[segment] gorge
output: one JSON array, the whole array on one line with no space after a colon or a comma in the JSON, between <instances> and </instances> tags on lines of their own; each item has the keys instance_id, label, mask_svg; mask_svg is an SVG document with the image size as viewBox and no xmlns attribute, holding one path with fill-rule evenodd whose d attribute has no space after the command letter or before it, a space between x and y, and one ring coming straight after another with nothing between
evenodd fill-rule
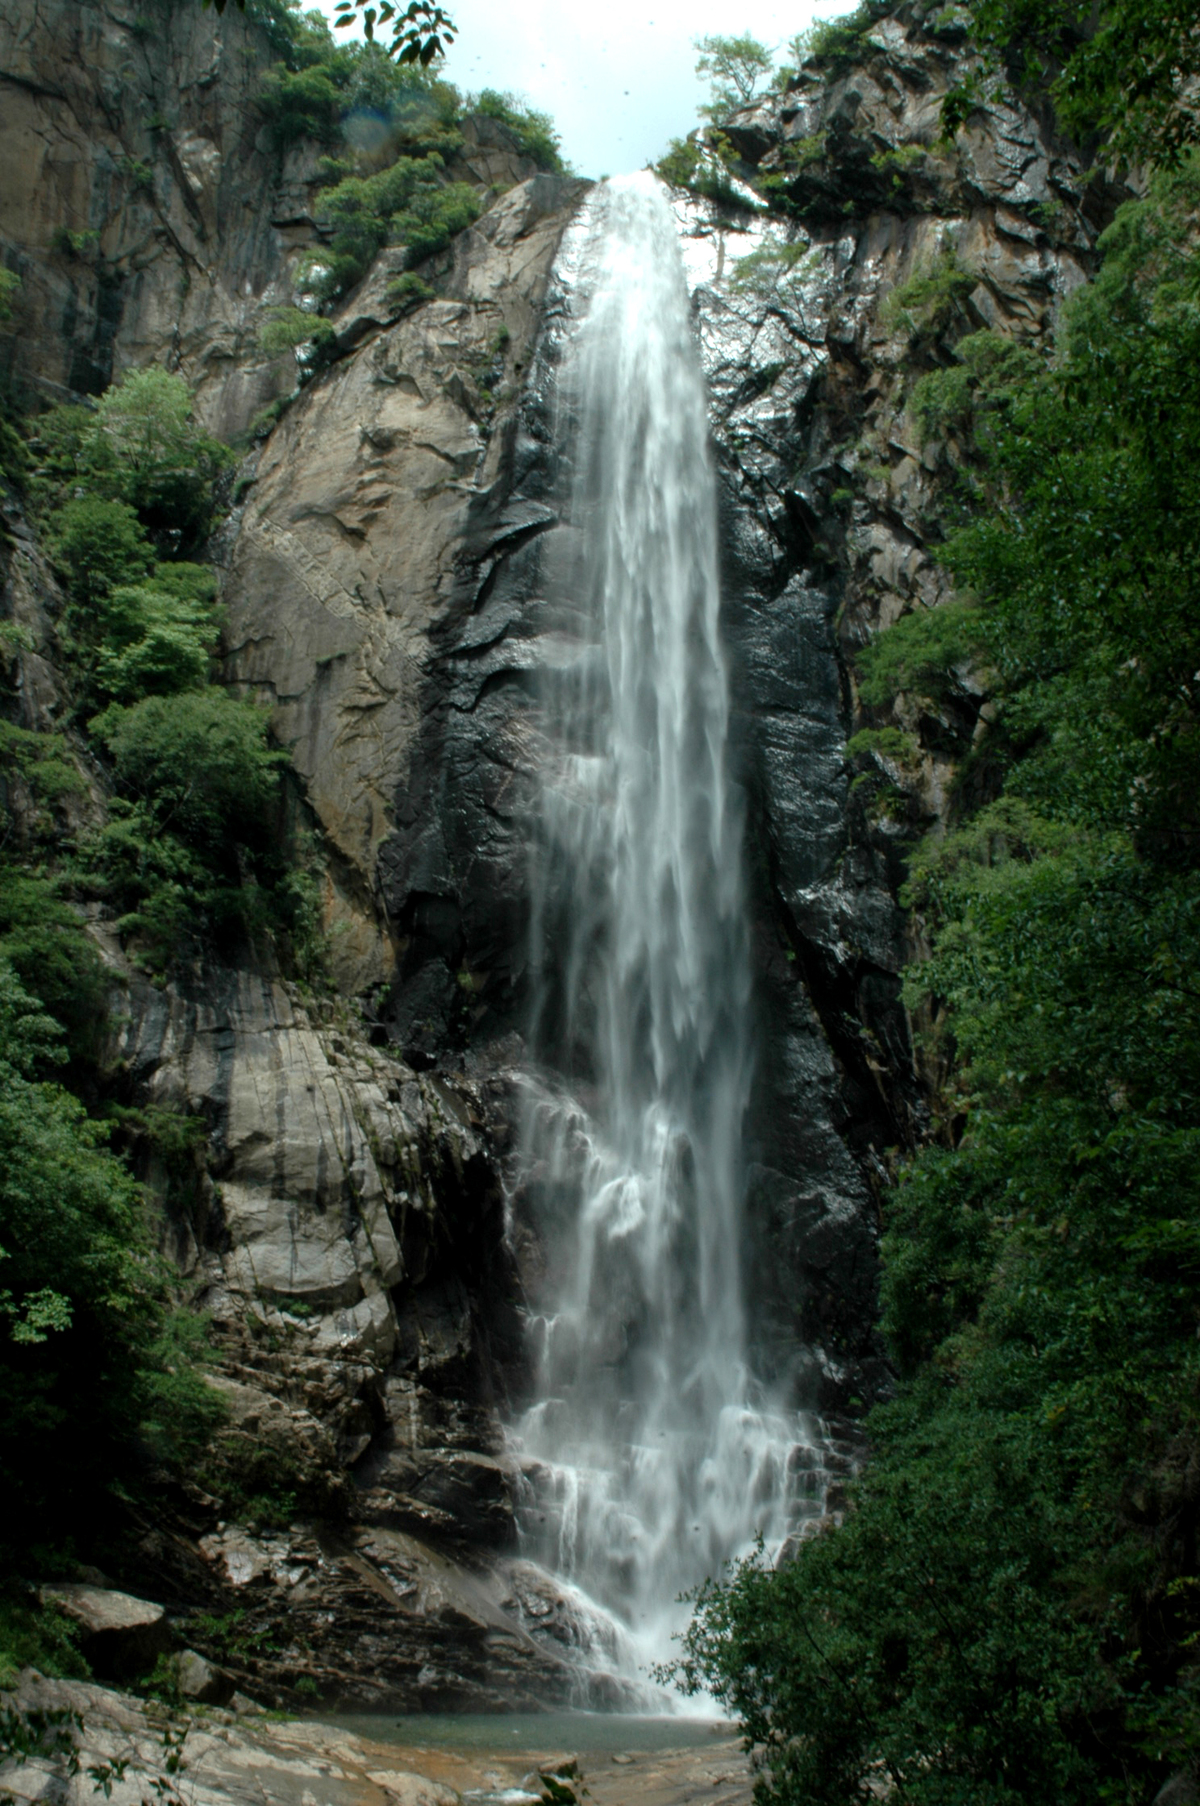
<instances>
[{"instance_id":1,"label":"gorge","mask_svg":"<svg viewBox=\"0 0 1200 1806\"><path fill-rule=\"evenodd\" d=\"M981 457L963 420L976 376L957 349L1042 362L1069 301L1099 268L1098 237L1135 190L1063 137L1047 106L987 84L949 137L942 104L985 70L960 10L906 0L859 15L841 46L813 56L655 172L597 183L573 177L541 146L519 108L450 101L280 35L279 8L16 0L0 20L0 263L14 278L0 361L32 451L3 490L4 723L37 738L74 775L40 791L34 740L3 741L7 858L20 879L57 885L72 933L87 933L102 996L94 1044L62 1069L142 1187L173 1301L201 1323L220 1418L187 1458L146 1455L117 1515L91 1542L86 1470L57 1487L74 1554L33 1578L163 1607L177 1653L186 1647L223 1678L213 1684L269 1707L376 1712L625 1709L664 1699L651 1666L669 1659L688 1611L678 1603L762 1538L782 1565L841 1518L866 1453L863 1419L897 1384L880 1326L880 1207L904 1159L922 1145L953 1149L965 1110L930 1002L902 988L927 926L900 902L911 856L1000 791L986 758L994 674L949 641L935 683L920 673L873 700L868 649L898 621L953 620L952 579L939 551ZM190 394L194 429L234 450L215 468L212 519L190 546L182 528L149 519L154 544L110 592L219 581L219 645L195 685L269 724L274 789L197 927L183 901L165 954L143 892L122 903L117 874L162 786L122 776L119 711L137 708L93 643L60 520L109 467L61 449L84 445L129 372L161 366ZM364 210L360 261L338 278L336 246L388 170L406 170L409 236L458 209L420 257ZM345 121L388 119L390 162L370 163ZM287 114L277 96L330 88L329 114ZM16 913L4 915L0 952L16 962Z\"/></svg>"}]
</instances>

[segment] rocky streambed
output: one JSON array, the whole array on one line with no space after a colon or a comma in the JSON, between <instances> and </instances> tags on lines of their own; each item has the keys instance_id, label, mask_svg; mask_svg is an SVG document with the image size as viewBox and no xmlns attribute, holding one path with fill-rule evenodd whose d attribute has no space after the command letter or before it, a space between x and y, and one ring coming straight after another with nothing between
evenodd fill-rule
<instances>
[{"instance_id":1,"label":"rocky streambed","mask_svg":"<svg viewBox=\"0 0 1200 1806\"><path fill-rule=\"evenodd\" d=\"M45 1729L44 1749L23 1762L0 1765L0 1791L19 1805L87 1806L101 1796L121 1806L265 1806L558 1806L576 1806L585 1796L596 1806L683 1806L702 1797L721 1806L746 1806L752 1796L750 1767L729 1727L690 1720L636 1720L616 1715L552 1714L515 1721L498 1714L485 1721L444 1720L444 1735L432 1735L430 1719L359 1719L353 1728L335 1722L279 1717L245 1705L241 1711L207 1708L183 1716L91 1683L46 1679L30 1669L0 1707L14 1705Z\"/></svg>"}]
</instances>

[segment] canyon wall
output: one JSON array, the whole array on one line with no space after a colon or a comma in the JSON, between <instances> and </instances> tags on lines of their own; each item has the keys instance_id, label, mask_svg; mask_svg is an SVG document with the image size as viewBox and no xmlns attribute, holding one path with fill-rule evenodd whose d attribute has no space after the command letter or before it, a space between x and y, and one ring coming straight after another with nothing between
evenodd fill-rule
<instances>
[{"instance_id":1,"label":"canyon wall","mask_svg":"<svg viewBox=\"0 0 1200 1806\"><path fill-rule=\"evenodd\" d=\"M130 1582L176 1606L243 1607L265 1632L251 1674L259 1693L284 1700L305 1673L342 1703L472 1707L570 1696L582 1627L571 1603L521 1562L501 1421L525 1384L520 1306L541 1254L510 1165L527 996L527 832L536 778L538 668L556 654L538 607L561 541L551 429L562 320L555 251L587 184L534 172L500 136L469 141L463 168L504 192L431 268L434 297L404 311L386 301L389 252L337 314L333 364L297 389L295 360L258 351L262 319L290 295L294 262L313 241L314 146L274 151L252 101L272 51L262 29L231 11L18 0L0 26L1 256L22 278L18 314L0 349L11 377L48 397L97 394L121 369L155 360L185 374L209 429L235 439L264 405L297 391L268 438L246 452L232 509L213 542L228 610L226 680L269 705L300 809L320 840L334 991L316 999L283 980L266 950L239 970L202 966L155 986L132 966L101 912L93 922L114 982L112 1069L124 1095L202 1117L206 1135L184 1183L165 1186L164 1240L216 1331L221 1385L238 1435L286 1465L298 1504L290 1531L219 1522L202 1488L184 1489L143 1532ZM951 740L980 708L966 672L953 721L915 720L924 760L871 807L844 756L858 712L851 655L879 627L947 593L934 553L956 463L953 443L918 440L906 405L916 370L950 362L949 338L974 325L1037 343L1085 272L1110 203L1034 113L1001 102L979 108L949 145L940 140L939 103L967 57L952 18L933 31L902 5L834 66L816 66L724 127L740 177L713 199L674 194L709 385L722 508L726 629L735 690L737 775L745 790L760 1050L750 1128L749 1274L761 1377L842 1435L889 1380L875 1323L877 1195L889 1159L925 1133L923 1089L898 981L911 949L897 899L904 847L945 815ZM8 507L7 608L33 632L20 693L25 725L52 725L70 705L56 667L57 588L18 510ZM886 297L952 251L958 314L919 346ZM741 264L785 236L802 254ZM768 220L745 183L787 199Z\"/></svg>"}]
</instances>

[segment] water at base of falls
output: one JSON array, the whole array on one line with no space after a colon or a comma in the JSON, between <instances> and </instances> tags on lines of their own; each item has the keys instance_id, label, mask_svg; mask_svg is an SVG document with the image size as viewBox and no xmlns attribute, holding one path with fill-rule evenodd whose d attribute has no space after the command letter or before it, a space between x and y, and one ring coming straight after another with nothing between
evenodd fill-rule
<instances>
[{"instance_id":1,"label":"water at base of falls","mask_svg":"<svg viewBox=\"0 0 1200 1806\"><path fill-rule=\"evenodd\" d=\"M742 866L742 800L728 773L729 683L720 637L716 505L704 391L675 224L658 182L648 174L599 185L565 240L560 266L569 268L556 419L564 523L543 574L554 654L545 660L538 702L542 803L533 852L532 953L537 996L518 1188L543 1250L547 1271L530 1328L539 1397L510 1431L525 1488L519 1514L524 1550L593 1604L577 1653L583 1664L635 1675L671 1654L671 1635L687 1617L678 1597L762 1538L771 1548L821 1509L821 1426L764 1401L748 1372L741 1276L742 1134L752 1075L750 959Z\"/></svg>"}]
</instances>

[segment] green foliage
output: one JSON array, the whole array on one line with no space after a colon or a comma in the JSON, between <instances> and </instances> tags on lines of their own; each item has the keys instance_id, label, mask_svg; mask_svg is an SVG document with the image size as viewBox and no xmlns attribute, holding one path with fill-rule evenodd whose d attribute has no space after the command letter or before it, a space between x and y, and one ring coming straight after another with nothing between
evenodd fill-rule
<instances>
[{"instance_id":1,"label":"green foliage","mask_svg":"<svg viewBox=\"0 0 1200 1806\"><path fill-rule=\"evenodd\" d=\"M267 712L211 688L168 697L151 696L129 707L111 706L90 725L110 753L117 790L107 823L89 842L83 855L92 881L122 914L120 928L138 939L152 963L165 963L201 928L219 935L268 925L273 854L280 768L287 758L267 745Z\"/></svg>"},{"instance_id":2,"label":"green foliage","mask_svg":"<svg viewBox=\"0 0 1200 1806\"><path fill-rule=\"evenodd\" d=\"M401 274L388 285L387 298L390 304L398 308L416 305L434 297L436 292L430 284L414 272L409 271Z\"/></svg>"},{"instance_id":3,"label":"green foliage","mask_svg":"<svg viewBox=\"0 0 1200 1806\"><path fill-rule=\"evenodd\" d=\"M765 296L775 295L789 279L805 273L813 258L811 243L805 238L789 241L774 233L766 233L756 250L736 260L731 281L732 287Z\"/></svg>"},{"instance_id":4,"label":"green foliage","mask_svg":"<svg viewBox=\"0 0 1200 1806\"><path fill-rule=\"evenodd\" d=\"M478 217L482 205L470 184L445 182L442 159L435 151L422 158L402 157L373 176L351 176L320 195L316 216L330 232L329 252L313 253L305 280L313 294L323 300L342 294L362 278L378 250L388 242L405 244L410 264L418 263L449 243L451 237Z\"/></svg>"},{"instance_id":5,"label":"green foliage","mask_svg":"<svg viewBox=\"0 0 1200 1806\"><path fill-rule=\"evenodd\" d=\"M62 883L39 870L0 865L0 956L22 985L39 996L43 1006L62 1031L68 1053L78 1062L94 1057L102 1034L109 988L101 960L77 913L64 898Z\"/></svg>"},{"instance_id":6,"label":"green foliage","mask_svg":"<svg viewBox=\"0 0 1200 1806\"><path fill-rule=\"evenodd\" d=\"M399 64L418 64L423 68L441 58L454 41L456 28L451 17L433 0L411 0L406 7L390 0L337 0L335 24L338 28L350 27L360 16L367 39L373 41L375 22L392 24L392 41L388 52Z\"/></svg>"},{"instance_id":7,"label":"green foliage","mask_svg":"<svg viewBox=\"0 0 1200 1806\"><path fill-rule=\"evenodd\" d=\"M119 159L118 167L133 189L153 194L154 184L154 172L152 164L145 160L126 155Z\"/></svg>"},{"instance_id":8,"label":"green foliage","mask_svg":"<svg viewBox=\"0 0 1200 1806\"><path fill-rule=\"evenodd\" d=\"M78 1648L79 1626L56 1607L41 1605L31 1593L10 1583L0 1593L0 1691L12 1687L22 1667L35 1667L43 1674L54 1677L87 1678L89 1669ZM0 1726L0 1756L11 1756L14 1725Z\"/></svg>"},{"instance_id":9,"label":"green foliage","mask_svg":"<svg viewBox=\"0 0 1200 1806\"><path fill-rule=\"evenodd\" d=\"M1088 0L967 0L974 37L1004 57L1022 81L1043 90L1047 82L1061 123L1070 134L1082 139L1098 133L1108 146L1107 156L1171 166L1200 138L1200 118L1190 86L1200 72L1200 32L1193 9L1170 0L1104 0L1096 7ZM946 123L953 126L964 114L962 101ZM968 108L975 96L969 92L964 98Z\"/></svg>"},{"instance_id":10,"label":"green foliage","mask_svg":"<svg viewBox=\"0 0 1200 1806\"><path fill-rule=\"evenodd\" d=\"M561 154L559 136L550 115L533 109L514 95L484 89L472 103L473 110L504 125L515 137L520 153L534 161L540 169L554 173L567 173Z\"/></svg>"},{"instance_id":11,"label":"green foliage","mask_svg":"<svg viewBox=\"0 0 1200 1806\"><path fill-rule=\"evenodd\" d=\"M994 430L997 423L990 418L1041 368L1038 354L991 331L981 331L960 340L954 349L955 364L927 372L918 379L909 397L908 408L920 446L939 434L954 433L966 442L966 450L973 449L974 434Z\"/></svg>"},{"instance_id":12,"label":"green foliage","mask_svg":"<svg viewBox=\"0 0 1200 1806\"><path fill-rule=\"evenodd\" d=\"M913 692L936 703L956 685L958 670L977 659L985 642L980 615L968 603L958 600L933 608L916 607L858 653L859 696L867 707L884 707L901 692Z\"/></svg>"},{"instance_id":13,"label":"green foliage","mask_svg":"<svg viewBox=\"0 0 1200 1806\"><path fill-rule=\"evenodd\" d=\"M190 544L206 529L212 514L214 481L234 462L229 449L202 431L193 420L191 394L183 379L155 365L129 371L103 394L96 408L94 427L85 440L84 455L105 490L131 504L149 529L171 531Z\"/></svg>"},{"instance_id":14,"label":"green foliage","mask_svg":"<svg viewBox=\"0 0 1200 1806\"><path fill-rule=\"evenodd\" d=\"M6 378L0 385L0 479L19 490L24 488L29 468L29 460L21 425L20 410L16 403L11 384ZM0 264L0 329L13 318L14 300L21 285L16 273Z\"/></svg>"},{"instance_id":15,"label":"green foliage","mask_svg":"<svg viewBox=\"0 0 1200 1806\"><path fill-rule=\"evenodd\" d=\"M72 499L51 516L47 524L46 543L51 556L63 572L74 607L81 612L94 605L114 587L144 578L153 561L153 551L134 509L125 501L83 496Z\"/></svg>"},{"instance_id":16,"label":"green foliage","mask_svg":"<svg viewBox=\"0 0 1200 1806\"><path fill-rule=\"evenodd\" d=\"M759 1799L794 1806L839 1806L888 1790L913 1806L1148 1803L1174 1771L1200 1762L1200 1502L1200 1313L1200 988L1200 598L1194 549L1200 534L1200 317L1195 236L1197 168L1187 159L1108 229L1100 275L1067 306L1053 365L979 335L959 347L967 380L951 398L974 424L967 523L948 539L944 559L975 598L908 615L859 657L864 701L883 711L901 690L935 702L955 688L965 660L990 683L992 706L980 757L994 761L979 802L913 858L906 895L930 955L907 972L904 992L941 1082L936 1139L908 1163L884 1204L884 1325L900 1385L867 1422L872 1451L841 1526L816 1535L777 1573L753 1563L701 1594L681 1672L737 1712L763 1765ZM868 755L900 746L882 726L851 743Z\"/></svg>"},{"instance_id":17,"label":"green foliage","mask_svg":"<svg viewBox=\"0 0 1200 1806\"><path fill-rule=\"evenodd\" d=\"M62 1086L37 1076L56 1056L62 1032L0 958L0 1451L6 1476L5 1562L20 1561L32 1544L61 1544L82 1525L99 1528L112 1503L111 1487L139 1464L140 1430L161 1377L156 1368L170 1316L164 1285L143 1225L139 1190L122 1164L103 1146L103 1131ZM196 1415L202 1384L193 1374L193 1385L176 1388L170 1437L172 1448L187 1445L206 1419L207 1396Z\"/></svg>"},{"instance_id":18,"label":"green foliage","mask_svg":"<svg viewBox=\"0 0 1200 1806\"><path fill-rule=\"evenodd\" d=\"M301 11L301 0L246 0L242 9L248 18L264 30L273 51L282 58L289 69L298 70L317 62L328 61L334 52L334 40L324 19L316 9ZM213 0L218 12L225 10L222 0Z\"/></svg>"},{"instance_id":19,"label":"green foliage","mask_svg":"<svg viewBox=\"0 0 1200 1806\"><path fill-rule=\"evenodd\" d=\"M942 249L932 264L916 271L903 283L897 286L887 298L881 316L885 325L905 331L911 339L932 340L945 331L966 296L976 285L977 277L964 268L953 248Z\"/></svg>"},{"instance_id":20,"label":"green foliage","mask_svg":"<svg viewBox=\"0 0 1200 1806\"><path fill-rule=\"evenodd\" d=\"M54 806L69 796L79 794L86 788L63 735L26 729L0 717L0 826L6 839L18 827L17 791L21 792L19 813L26 828L32 826L37 835L52 831Z\"/></svg>"},{"instance_id":21,"label":"green foliage","mask_svg":"<svg viewBox=\"0 0 1200 1806\"><path fill-rule=\"evenodd\" d=\"M271 68L264 76L258 93L258 104L266 119L275 145L282 151L304 137L331 145L339 141L343 97L326 67L319 63L294 71L281 67Z\"/></svg>"},{"instance_id":22,"label":"green foliage","mask_svg":"<svg viewBox=\"0 0 1200 1806\"><path fill-rule=\"evenodd\" d=\"M241 1667L251 1665L260 1655L274 1653L278 1647L276 1635L270 1627L256 1626L250 1621L244 1608L238 1608L225 1614L197 1613L187 1620L188 1636L218 1662L229 1662Z\"/></svg>"},{"instance_id":23,"label":"green foliage","mask_svg":"<svg viewBox=\"0 0 1200 1806\"><path fill-rule=\"evenodd\" d=\"M314 353L322 352L332 345L335 335L333 327L329 321L308 310L295 307L278 308L260 332L260 346L270 356L309 345Z\"/></svg>"},{"instance_id":24,"label":"green foliage","mask_svg":"<svg viewBox=\"0 0 1200 1806\"><path fill-rule=\"evenodd\" d=\"M99 233L94 230L72 231L64 226L59 226L53 235L52 248L61 255L74 258L85 259L95 255L99 242Z\"/></svg>"},{"instance_id":25,"label":"green foliage","mask_svg":"<svg viewBox=\"0 0 1200 1806\"><path fill-rule=\"evenodd\" d=\"M117 702L131 703L150 695L169 694L202 686L208 677L215 637L215 624L209 610L198 610L189 599L146 585L117 587L105 599L93 618L102 638L93 663L97 689Z\"/></svg>"},{"instance_id":26,"label":"green foliage","mask_svg":"<svg viewBox=\"0 0 1200 1806\"><path fill-rule=\"evenodd\" d=\"M233 454L194 423L190 393L183 379L155 365L128 372L104 394L95 408L55 406L38 420L32 440L36 466L32 490L39 509L64 504L50 524L50 552L65 566L75 594L93 594L106 585L135 579L139 557L149 560L148 546L137 552L130 541L129 513L121 517L120 505L134 513L142 527L182 550L198 542L211 524L217 478L233 463ZM93 553L101 562L95 581L86 577L87 558ZM114 568L122 539L129 541L123 569Z\"/></svg>"},{"instance_id":27,"label":"green foliage","mask_svg":"<svg viewBox=\"0 0 1200 1806\"><path fill-rule=\"evenodd\" d=\"M657 173L667 183L681 187L690 187L696 174L700 161L700 150L692 139L672 138L669 143L668 149L654 166Z\"/></svg>"},{"instance_id":28,"label":"green foliage","mask_svg":"<svg viewBox=\"0 0 1200 1806\"><path fill-rule=\"evenodd\" d=\"M709 35L694 39L694 47L700 52L695 65L696 74L708 82L710 99L701 109L702 115L718 122L738 109L750 105L760 96L772 71L772 57L768 48L748 33L734 36Z\"/></svg>"},{"instance_id":29,"label":"green foliage","mask_svg":"<svg viewBox=\"0 0 1200 1806\"><path fill-rule=\"evenodd\" d=\"M912 735L904 730L891 726L878 729L864 729L852 736L846 746L847 759L875 756L909 767L920 764L921 749Z\"/></svg>"},{"instance_id":30,"label":"green foliage","mask_svg":"<svg viewBox=\"0 0 1200 1806\"><path fill-rule=\"evenodd\" d=\"M780 149L778 167L764 171L760 169L756 178L759 187L767 196L783 194L809 169L823 160L826 150L827 136L823 131L786 142Z\"/></svg>"}]
</instances>

